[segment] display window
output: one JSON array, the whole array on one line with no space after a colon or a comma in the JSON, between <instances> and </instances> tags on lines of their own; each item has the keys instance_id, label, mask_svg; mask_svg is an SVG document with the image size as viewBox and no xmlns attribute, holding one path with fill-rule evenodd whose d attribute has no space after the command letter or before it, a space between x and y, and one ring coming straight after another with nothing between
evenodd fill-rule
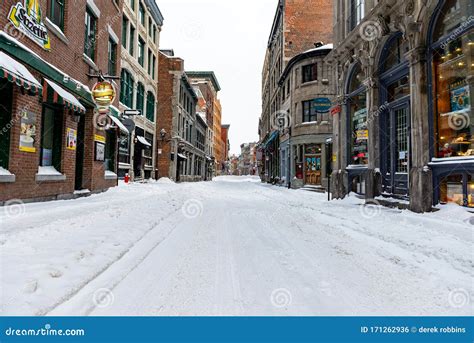
<instances>
[{"instance_id":1,"label":"display window","mask_svg":"<svg viewBox=\"0 0 474 343\"><path fill-rule=\"evenodd\" d=\"M433 52L435 116L436 157L441 158L467 156L474 156L474 115L472 105L474 65L474 29L469 30L463 34L458 34L464 25L461 18L467 13L472 13L472 5L467 1L447 1L436 24L434 34L434 41L442 42ZM444 37L450 37L446 41Z\"/></svg>"}]
</instances>

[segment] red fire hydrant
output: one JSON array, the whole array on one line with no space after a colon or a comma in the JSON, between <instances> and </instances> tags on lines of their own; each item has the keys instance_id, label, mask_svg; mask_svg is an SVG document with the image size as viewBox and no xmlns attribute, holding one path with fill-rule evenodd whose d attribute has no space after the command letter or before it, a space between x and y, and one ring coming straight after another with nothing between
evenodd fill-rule
<instances>
[{"instance_id":1,"label":"red fire hydrant","mask_svg":"<svg viewBox=\"0 0 474 343\"><path fill-rule=\"evenodd\" d=\"M130 177L128 173L127 174L126 173L124 177L124 181L127 185L129 183L130 179Z\"/></svg>"}]
</instances>

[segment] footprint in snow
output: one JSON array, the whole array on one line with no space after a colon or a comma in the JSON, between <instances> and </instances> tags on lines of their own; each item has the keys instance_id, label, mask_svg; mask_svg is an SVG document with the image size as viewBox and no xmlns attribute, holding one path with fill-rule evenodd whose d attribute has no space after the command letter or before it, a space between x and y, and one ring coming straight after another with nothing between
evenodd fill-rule
<instances>
[{"instance_id":1,"label":"footprint in snow","mask_svg":"<svg viewBox=\"0 0 474 343\"><path fill-rule=\"evenodd\" d=\"M54 269L50 271L49 274L52 278L60 278L63 274L60 270Z\"/></svg>"},{"instance_id":2,"label":"footprint in snow","mask_svg":"<svg viewBox=\"0 0 474 343\"><path fill-rule=\"evenodd\" d=\"M32 294L32 293L36 292L36 291L38 287L38 281L36 280L29 280L23 287L23 292L26 293Z\"/></svg>"}]
</instances>

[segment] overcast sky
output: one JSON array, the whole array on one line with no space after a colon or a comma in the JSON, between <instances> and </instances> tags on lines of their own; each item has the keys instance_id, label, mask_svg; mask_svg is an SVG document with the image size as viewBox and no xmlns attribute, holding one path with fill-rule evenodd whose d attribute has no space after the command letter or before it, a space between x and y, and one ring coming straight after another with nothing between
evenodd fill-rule
<instances>
[{"instance_id":1,"label":"overcast sky","mask_svg":"<svg viewBox=\"0 0 474 343\"><path fill-rule=\"evenodd\" d=\"M230 135L231 153L240 153L240 143L258 141L258 121L261 111L261 73L266 46L278 0L241 0L237 1L223 0L156 0L165 19L161 34L160 49L173 48L175 55L184 59L186 70L213 70L222 88L219 96L223 107L223 124L230 124Z\"/></svg>"}]
</instances>

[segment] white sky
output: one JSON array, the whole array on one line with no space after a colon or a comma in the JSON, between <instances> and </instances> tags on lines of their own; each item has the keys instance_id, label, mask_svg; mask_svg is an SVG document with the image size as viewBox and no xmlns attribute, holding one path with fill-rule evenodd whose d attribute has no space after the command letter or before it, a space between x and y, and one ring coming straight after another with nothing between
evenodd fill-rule
<instances>
[{"instance_id":1,"label":"white sky","mask_svg":"<svg viewBox=\"0 0 474 343\"><path fill-rule=\"evenodd\" d=\"M184 59L186 70L213 70L222 88L219 96L222 102L223 112L222 124L231 124L229 135L232 153L240 153L240 144L258 140L258 119L261 113L261 72L267 43L278 0L156 0L165 20L161 34L160 49L173 48L175 55Z\"/></svg>"}]
</instances>

